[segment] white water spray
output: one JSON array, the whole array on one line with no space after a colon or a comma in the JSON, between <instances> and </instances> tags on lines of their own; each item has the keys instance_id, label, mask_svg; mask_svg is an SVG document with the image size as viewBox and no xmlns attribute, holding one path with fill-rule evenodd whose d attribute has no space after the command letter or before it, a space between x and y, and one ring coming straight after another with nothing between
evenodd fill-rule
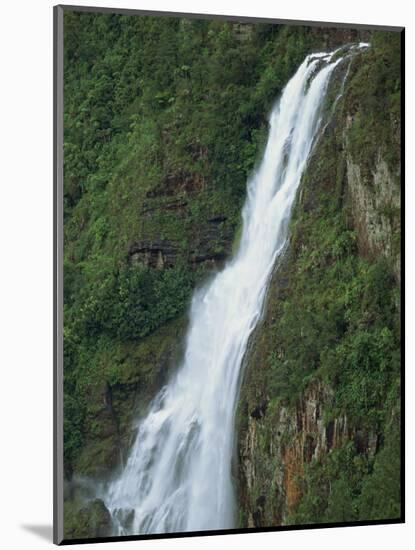
<instances>
[{"instance_id":1,"label":"white water spray","mask_svg":"<svg viewBox=\"0 0 415 550\"><path fill-rule=\"evenodd\" d=\"M195 531L232 528L234 524L234 499L231 469L234 440L234 419L239 387L241 366L250 336L261 314L267 287L275 261L285 245L290 214L297 190L320 124L320 110L331 72L341 59L332 62L333 52L308 55L288 84L270 116L269 136L261 165L249 181L246 203L243 210L243 230L237 254L212 281L193 295L184 359L177 373L155 398L146 417L139 424L136 439L121 475L108 486L104 499L112 514L116 535Z\"/></svg>"}]
</instances>

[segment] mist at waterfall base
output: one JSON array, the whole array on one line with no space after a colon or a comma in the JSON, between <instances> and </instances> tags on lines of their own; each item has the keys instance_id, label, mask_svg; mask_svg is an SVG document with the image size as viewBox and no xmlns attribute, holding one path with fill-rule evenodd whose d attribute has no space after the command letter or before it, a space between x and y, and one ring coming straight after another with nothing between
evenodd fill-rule
<instances>
[{"instance_id":1,"label":"mist at waterfall base","mask_svg":"<svg viewBox=\"0 0 415 550\"><path fill-rule=\"evenodd\" d=\"M216 276L193 296L183 361L175 375L153 400L147 415L138 425L136 438L122 473L105 487L101 496L112 515L114 535L185 532L234 528L234 492L231 469L234 446L234 423L243 359L250 336L260 316L273 267L287 240L288 225L297 190L321 122L321 108L332 70L351 52L350 47L341 58L337 52L308 55L288 84L270 114L268 139L261 164L248 182L246 202L242 212L243 225L240 243L236 254Z\"/></svg>"}]
</instances>

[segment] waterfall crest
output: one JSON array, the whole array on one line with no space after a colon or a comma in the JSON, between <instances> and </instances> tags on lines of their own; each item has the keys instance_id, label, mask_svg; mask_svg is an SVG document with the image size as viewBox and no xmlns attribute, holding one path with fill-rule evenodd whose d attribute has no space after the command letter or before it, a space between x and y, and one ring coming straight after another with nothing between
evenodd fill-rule
<instances>
[{"instance_id":1,"label":"waterfall crest","mask_svg":"<svg viewBox=\"0 0 415 550\"><path fill-rule=\"evenodd\" d=\"M116 535L225 529L234 527L234 500L231 465L234 442L234 419L239 387L240 371L249 338L260 316L273 267L287 240L288 225L297 190L321 122L321 109L331 72L343 58L333 53L309 54L288 83L270 115L269 135L261 164L248 182L246 202L242 213L243 225L240 243L236 253L217 276L193 295L183 361L175 375L154 399L146 416L139 424L136 438L123 471L106 489L104 500L112 515Z\"/></svg>"}]
</instances>

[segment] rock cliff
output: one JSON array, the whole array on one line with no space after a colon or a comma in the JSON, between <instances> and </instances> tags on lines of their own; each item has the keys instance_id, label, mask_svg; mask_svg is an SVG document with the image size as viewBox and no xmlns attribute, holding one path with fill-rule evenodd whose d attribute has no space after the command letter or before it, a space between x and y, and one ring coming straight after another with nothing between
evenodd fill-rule
<instances>
[{"instance_id":1,"label":"rock cliff","mask_svg":"<svg viewBox=\"0 0 415 550\"><path fill-rule=\"evenodd\" d=\"M362 88L374 69L391 62L386 53L378 51L376 45L372 50L358 55L334 75L328 95L325 124L303 180L293 218L289 244L273 275L263 319L253 336L246 363L237 418L237 481L239 488L239 526L256 527L301 523L399 518L399 430L400 202L400 126L395 94L399 87L399 72L386 76L376 92L377 102ZM375 505L375 482L388 477L385 465L385 455L397 467L388 483L388 494L379 496L383 505ZM391 336L390 344L383 347L380 334ZM338 97L340 84L346 73L344 88ZM365 345L360 341L363 332L368 336ZM379 310L390 312L380 319ZM335 112L328 110L335 100Z\"/></svg>"},{"instance_id":2,"label":"rock cliff","mask_svg":"<svg viewBox=\"0 0 415 550\"><path fill-rule=\"evenodd\" d=\"M323 521L329 499L338 492L352 506L341 513L349 520L358 495L371 514L375 514L370 488L363 487L366 474L393 504L398 500L384 479L384 463L395 464L396 432L399 421L399 302L400 258L399 227L400 187L399 36L344 29L275 25L258 25L170 18L132 17L70 12L65 14L65 95L64 424L65 470L66 475L65 532L70 539L108 532L107 514L100 500L86 504L92 493L83 489L86 480L104 480L123 464L134 437L136 422L180 360L186 325L186 312L193 289L219 268L237 242L247 178L261 152L267 131L266 113L307 53L361 40L373 42L370 52L354 57L340 98L345 71L337 73L324 114L326 125L304 179L292 221L290 244L272 280L263 321L257 328L246 361L237 420L238 459L234 470L239 492L240 526L265 526L297 521ZM318 503L310 513L309 496L316 496ZM332 481L337 475L343 484L337 490ZM340 478L340 465L350 477ZM358 476L350 464L359 463ZM388 478L393 482L397 467Z\"/></svg>"}]
</instances>

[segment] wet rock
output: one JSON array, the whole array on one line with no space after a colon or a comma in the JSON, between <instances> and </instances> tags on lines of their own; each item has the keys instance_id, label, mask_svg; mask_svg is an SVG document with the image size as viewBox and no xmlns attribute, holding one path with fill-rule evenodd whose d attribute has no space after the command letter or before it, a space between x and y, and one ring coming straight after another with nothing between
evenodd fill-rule
<instances>
[{"instance_id":1,"label":"wet rock","mask_svg":"<svg viewBox=\"0 0 415 550\"><path fill-rule=\"evenodd\" d=\"M117 509L113 512L116 519L125 530L128 531L131 529L134 520L135 514L135 510L130 508L126 509L120 509L122 508L118 509Z\"/></svg>"}]
</instances>

